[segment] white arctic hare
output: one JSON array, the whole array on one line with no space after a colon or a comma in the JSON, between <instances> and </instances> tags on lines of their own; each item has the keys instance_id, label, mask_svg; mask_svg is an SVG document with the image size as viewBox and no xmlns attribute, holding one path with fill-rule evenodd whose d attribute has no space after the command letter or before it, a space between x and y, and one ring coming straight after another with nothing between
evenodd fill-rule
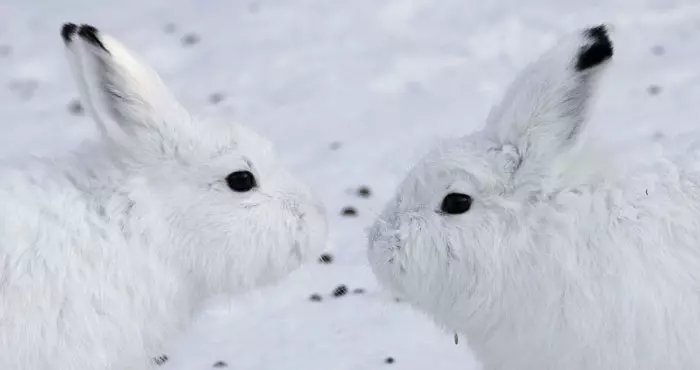
<instances>
[{"instance_id":1,"label":"white arctic hare","mask_svg":"<svg viewBox=\"0 0 700 370\"><path fill-rule=\"evenodd\" d=\"M586 123L586 115L598 79L614 50L604 25L583 30L564 39L524 70L506 92L504 100L491 111L484 129L436 148L413 168L370 231L368 259L380 282L434 318L442 326L463 334L487 370L684 370L700 368L700 144L676 157L659 152L640 163L623 165L598 159L583 145L576 145Z\"/></svg>"},{"instance_id":2,"label":"white arctic hare","mask_svg":"<svg viewBox=\"0 0 700 370\"><path fill-rule=\"evenodd\" d=\"M151 356L160 354L165 339L179 331L199 304L212 295L234 293L276 281L322 251L326 238L326 221L323 208L307 188L280 164L270 142L244 126L196 119L182 107L154 73L116 40L87 25L65 24L62 34L83 100L99 126L103 140L63 159L31 160L2 171L0 177L0 370L126 370L148 368Z\"/></svg>"}]
</instances>

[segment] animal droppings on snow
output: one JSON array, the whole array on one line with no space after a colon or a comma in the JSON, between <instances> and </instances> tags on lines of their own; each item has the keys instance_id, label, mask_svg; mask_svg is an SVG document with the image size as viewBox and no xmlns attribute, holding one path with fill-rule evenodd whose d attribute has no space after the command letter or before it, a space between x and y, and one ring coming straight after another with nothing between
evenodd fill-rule
<instances>
[{"instance_id":1,"label":"animal droppings on snow","mask_svg":"<svg viewBox=\"0 0 700 370\"><path fill-rule=\"evenodd\" d=\"M395 361L393 357L388 357L383 361L387 364L393 364Z\"/></svg>"},{"instance_id":2,"label":"animal droppings on snow","mask_svg":"<svg viewBox=\"0 0 700 370\"><path fill-rule=\"evenodd\" d=\"M318 294L313 293L309 298L310 301L318 302L322 300L322 297Z\"/></svg>"},{"instance_id":3,"label":"animal droppings on snow","mask_svg":"<svg viewBox=\"0 0 700 370\"><path fill-rule=\"evenodd\" d=\"M68 110L72 115L81 116L83 115L84 111L84 109L80 101L76 99L73 99L68 105Z\"/></svg>"},{"instance_id":4,"label":"animal droppings on snow","mask_svg":"<svg viewBox=\"0 0 700 370\"><path fill-rule=\"evenodd\" d=\"M344 208L343 209L341 212L342 215L348 217L353 217L357 215L357 211L354 207L350 206L348 206Z\"/></svg>"},{"instance_id":5,"label":"animal droppings on snow","mask_svg":"<svg viewBox=\"0 0 700 370\"><path fill-rule=\"evenodd\" d=\"M215 105L223 101L225 97L223 93L216 92L211 94L208 99L210 103Z\"/></svg>"},{"instance_id":6,"label":"animal droppings on snow","mask_svg":"<svg viewBox=\"0 0 700 370\"><path fill-rule=\"evenodd\" d=\"M369 187L365 186L362 186L358 188L357 193L360 197L367 198L369 198L371 195L371 190Z\"/></svg>"},{"instance_id":7,"label":"animal droppings on snow","mask_svg":"<svg viewBox=\"0 0 700 370\"><path fill-rule=\"evenodd\" d=\"M212 365L214 366L211 367L218 368L228 367L228 364L225 362L223 361L219 361Z\"/></svg>"},{"instance_id":8,"label":"animal droppings on snow","mask_svg":"<svg viewBox=\"0 0 700 370\"><path fill-rule=\"evenodd\" d=\"M332 294L336 297L340 297L346 295L348 291L348 290L347 286L343 285L340 285L334 289Z\"/></svg>"},{"instance_id":9,"label":"animal droppings on snow","mask_svg":"<svg viewBox=\"0 0 700 370\"><path fill-rule=\"evenodd\" d=\"M319 261L320 263L329 264L333 262L333 258L331 254L327 253L323 253L319 258Z\"/></svg>"},{"instance_id":10,"label":"animal droppings on snow","mask_svg":"<svg viewBox=\"0 0 700 370\"><path fill-rule=\"evenodd\" d=\"M166 362L167 362L169 358L168 357L167 355L162 355L154 359L154 361L156 364L157 365L162 365Z\"/></svg>"},{"instance_id":11,"label":"animal droppings on snow","mask_svg":"<svg viewBox=\"0 0 700 370\"><path fill-rule=\"evenodd\" d=\"M184 35L181 41L184 46L192 46L199 43L201 39L199 35L195 33L189 33L185 35Z\"/></svg>"}]
</instances>

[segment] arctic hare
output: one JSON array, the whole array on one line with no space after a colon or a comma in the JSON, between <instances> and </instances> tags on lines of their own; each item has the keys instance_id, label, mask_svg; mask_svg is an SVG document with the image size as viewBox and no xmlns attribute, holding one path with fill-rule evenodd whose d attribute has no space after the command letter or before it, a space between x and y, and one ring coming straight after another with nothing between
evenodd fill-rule
<instances>
[{"instance_id":1,"label":"arctic hare","mask_svg":"<svg viewBox=\"0 0 700 370\"><path fill-rule=\"evenodd\" d=\"M700 370L700 147L697 135L682 146L640 151L643 160L628 161L595 153L581 140L595 89L614 52L606 26L596 26L565 37L519 75L506 92L503 101L492 110L483 129L435 148L411 171L371 229L368 256L379 282L434 318L441 326L463 334L486 370Z\"/></svg>"},{"instance_id":2,"label":"arctic hare","mask_svg":"<svg viewBox=\"0 0 700 370\"><path fill-rule=\"evenodd\" d=\"M65 24L61 32L81 95L100 131L102 141L85 146L76 153L56 159L33 159L1 169L0 176L0 370L119 370L142 369L152 366L152 357L161 354L163 342L186 325L192 311L214 294L234 293L277 281L323 250L326 238L326 221L323 207L305 185L288 172L278 159L270 142L242 125L198 119L185 111L157 75L119 42L89 25Z\"/></svg>"}]
</instances>

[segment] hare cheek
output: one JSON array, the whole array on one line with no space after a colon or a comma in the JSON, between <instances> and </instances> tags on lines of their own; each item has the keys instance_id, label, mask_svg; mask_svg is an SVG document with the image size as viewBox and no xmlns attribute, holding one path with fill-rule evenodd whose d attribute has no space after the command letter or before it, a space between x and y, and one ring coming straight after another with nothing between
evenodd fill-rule
<instances>
[{"instance_id":1,"label":"hare cheek","mask_svg":"<svg viewBox=\"0 0 700 370\"><path fill-rule=\"evenodd\" d=\"M402 252L403 246L397 231L385 219L380 219L375 224L370 231L369 240L368 255L373 271L382 284L392 288L395 291L402 291L402 282L406 273L403 263Z\"/></svg>"}]
</instances>

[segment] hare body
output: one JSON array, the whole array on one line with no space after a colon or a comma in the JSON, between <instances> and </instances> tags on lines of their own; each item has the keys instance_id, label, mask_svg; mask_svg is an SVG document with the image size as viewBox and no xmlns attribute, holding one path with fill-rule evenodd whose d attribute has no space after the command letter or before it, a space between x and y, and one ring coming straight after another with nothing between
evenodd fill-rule
<instances>
[{"instance_id":1,"label":"hare body","mask_svg":"<svg viewBox=\"0 0 700 370\"><path fill-rule=\"evenodd\" d=\"M148 205L135 201L140 195L136 183L130 190L123 173L115 168L108 168L109 161L97 160L92 166L84 162L95 158L75 158L50 162L45 160L27 161L21 169L3 169L0 181L0 264L2 271L0 294L0 367L10 369L112 369L117 363L125 369L144 369L154 355L162 353L165 339L179 331L188 319L198 285L186 272L173 268L153 246L171 244L166 235L149 232L142 226L144 217L158 221L149 211ZM123 184L115 187L113 180Z\"/></svg>"},{"instance_id":2,"label":"hare body","mask_svg":"<svg viewBox=\"0 0 700 370\"><path fill-rule=\"evenodd\" d=\"M494 108L484 129L436 148L415 166L372 228L368 256L379 281L434 318L443 327L463 334L486 370L650 370L655 369L676 370L700 368L700 230L700 135L664 145L655 142L650 149L616 157L581 141L591 98L598 80L614 50L603 25L567 37L529 66L511 85L502 103Z\"/></svg>"},{"instance_id":3,"label":"hare body","mask_svg":"<svg viewBox=\"0 0 700 370\"><path fill-rule=\"evenodd\" d=\"M68 55L85 103L99 127L103 139L97 143L89 143L70 155L53 159L31 159L12 164L4 162L0 171L0 368L30 370L141 370L154 365L153 357L161 354L166 341L186 327L192 313L211 297L220 294L234 294L277 281L323 250L327 233L324 209L306 186L285 170L268 141L242 125L200 120L183 109L155 74L117 41L89 26L66 25L62 29Z\"/></svg>"}]
</instances>

